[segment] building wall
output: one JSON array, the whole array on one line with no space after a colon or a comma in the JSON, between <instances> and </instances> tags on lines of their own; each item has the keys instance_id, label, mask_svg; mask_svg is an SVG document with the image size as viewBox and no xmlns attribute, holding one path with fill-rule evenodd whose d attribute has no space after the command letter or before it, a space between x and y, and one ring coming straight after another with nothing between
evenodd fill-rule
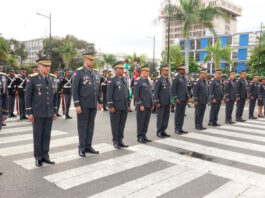
<instances>
[{"instance_id":1,"label":"building wall","mask_svg":"<svg viewBox=\"0 0 265 198\"><path fill-rule=\"evenodd\" d=\"M44 39L42 38L38 39L35 39L27 41L24 41L26 51L28 52L28 56L26 61L24 62L34 62L36 61L38 57L37 55L39 51L43 49L43 43Z\"/></svg>"}]
</instances>

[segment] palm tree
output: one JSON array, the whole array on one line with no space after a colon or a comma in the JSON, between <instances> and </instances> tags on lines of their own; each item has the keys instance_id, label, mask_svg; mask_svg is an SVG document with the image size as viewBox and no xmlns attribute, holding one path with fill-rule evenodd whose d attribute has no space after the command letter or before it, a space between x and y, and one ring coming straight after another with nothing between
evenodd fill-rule
<instances>
[{"instance_id":1,"label":"palm tree","mask_svg":"<svg viewBox=\"0 0 265 198\"><path fill-rule=\"evenodd\" d=\"M116 56L112 54L106 55L108 54L103 54L103 60L104 62L107 66L107 71L109 69L109 65L113 65L116 61Z\"/></svg>"},{"instance_id":2,"label":"palm tree","mask_svg":"<svg viewBox=\"0 0 265 198\"><path fill-rule=\"evenodd\" d=\"M227 46L223 47L221 46L221 42L219 38L216 43L212 46L208 46L205 50L208 52L205 57L204 62L210 61L214 60L213 61L215 65L215 70L221 67L220 63L221 59L225 60L228 64L232 64L231 58L231 54L232 50L231 48Z\"/></svg>"},{"instance_id":3,"label":"palm tree","mask_svg":"<svg viewBox=\"0 0 265 198\"><path fill-rule=\"evenodd\" d=\"M7 41L2 37L0 37L0 64L3 63L7 63L8 61L8 55L9 45Z\"/></svg>"},{"instance_id":4,"label":"palm tree","mask_svg":"<svg viewBox=\"0 0 265 198\"><path fill-rule=\"evenodd\" d=\"M104 61L97 58L95 60L95 65L94 66L95 68L100 70L100 69L104 67L105 62Z\"/></svg>"},{"instance_id":5,"label":"palm tree","mask_svg":"<svg viewBox=\"0 0 265 198\"><path fill-rule=\"evenodd\" d=\"M208 28L211 32L215 34L214 28L213 25L213 20L214 18L219 16L225 18L226 18L226 14L220 9L216 7L211 6L203 7L202 2L202 0L179 0L180 3L179 6L175 5L167 4L164 9L167 14L168 15L175 20L179 21L183 23L183 35L186 41L185 46L185 63L187 72L189 72L189 45L190 31L193 27L195 25L201 25L205 28Z\"/></svg>"},{"instance_id":6,"label":"palm tree","mask_svg":"<svg viewBox=\"0 0 265 198\"><path fill-rule=\"evenodd\" d=\"M62 57L64 63L67 69L69 68L69 65L71 61L77 53L77 51L74 47L74 43L71 41L65 41L63 45L59 48L59 52Z\"/></svg>"},{"instance_id":7,"label":"palm tree","mask_svg":"<svg viewBox=\"0 0 265 198\"><path fill-rule=\"evenodd\" d=\"M133 55L130 56L126 56L125 59L128 60L128 64L130 65L130 73L133 73L135 68L135 63L136 61L139 63L137 64L142 66L146 64L147 64L147 59L146 55L142 55L144 54L138 56L134 51Z\"/></svg>"},{"instance_id":8,"label":"palm tree","mask_svg":"<svg viewBox=\"0 0 265 198\"><path fill-rule=\"evenodd\" d=\"M181 48L179 46L173 45L175 46L170 46L169 57L169 58L171 65L171 69L172 71L176 70L178 65L182 64L184 59L183 55L181 51ZM166 50L161 52L163 53L161 54L162 58L162 62L160 63L165 64L167 63L167 52Z\"/></svg>"}]
</instances>

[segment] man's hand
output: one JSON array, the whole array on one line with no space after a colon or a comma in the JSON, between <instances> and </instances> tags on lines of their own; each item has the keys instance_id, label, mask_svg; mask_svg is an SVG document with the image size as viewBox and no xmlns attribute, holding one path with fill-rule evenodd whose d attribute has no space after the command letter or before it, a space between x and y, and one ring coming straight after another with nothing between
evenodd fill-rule
<instances>
[{"instance_id":1,"label":"man's hand","mask_svg":"<svg viewBox=\"0 0 265 198\"><path fill-rule=\"evenodd\" d=\"M80 106L76 107L76 112L77 114L81 114L82 112L82 110Z\"/></svg>"},{"instance_id":2,"label":"man's hand","mask_svg":"<svg viewBox=\"0 0 265 198\"><path fill-rule=\"evenodd\" d=\"M194 105L197 106L200 104L198 102L194 102Z\"/></svg>"},{"instance_id":3,"label":"man's hand","mask_svg":"<svg viewBox=\"0 0 265 198\"><path fill-rule=\"evenodd\" d=\"M249 99L254 100L254 97L252 96L249 97L251 98Z\"/></svg>"},{"instance_id":4,"label":"man's hand","mask_svg":"<svg viewBox=\"0 0 265 198\"><path fill-rule=\"evenodd\" d=\"M213 98L212 103L216 103L216 99L214 99Z\"/></svg>"},{"instance_id":5,"label":"man's hand","mask_svg":"<svg viewBox=\"0 0 265 198\"><path fill-rule=\"evenodd\" d=\"M238 97L237 96L236 101L240 101L240 97Z\"/></svg>"},{"instance_id":6,"label":"man's hand","mask_svg":"<svg viewBox=\"0 0 265 198\"><path fill-rule=\"evenodd\" d=\"M228 102L231 100L228 98L226 98L225 101Z\"/></svg>"},{"instance_id":7,"label":"man's hand","mask_svg":"<svg viewBox=\"0 0 265 198\"><path fill-rule=\"evenodd\" d=\"M31 115L28 115L28 120L33 123L34 122L34 118L33 114L29 114Z\"/></svg>"},{"instance_id":8,"label":"man's hand","mask_svg":"<svg viewBox=\"0 0 265 198\"><path fill-rule=\"evenodd\" d=\"M144 112L143 111L145 110L144 106L141 106L140 109L140 111Z\"/></svg>"},{"instance_id":9,"label":"man's hand","mask_svg":"<svg viewBox=\"0 0 265 198\"><path fill-rule=\"evenodd\" d=\"M131 108L129 106L127 110L129 111L127 112L131 112Z\"/></svg>"},{"instance_id":10,"label":"man's hand","mask_svg":"<svg viewBox=\"0 0 265 198\"><path fill-rule=\"evenodd\" d=\"M56 120L57 118L57 114L54 114L53 116L53 120Z\"/></svg>"},{"instance_id":11,"label":"man's hand","mask_svg":"<svg viewBox=\"0 0 265 198\"><path fill-rule=\"evenodd\" d=\"M157 109L161 108L161 106L162 105L158 104L156 106Z\"/></svg>"},{"instance_id":12,"label":"man's hand","mask_svg":"<svg viewBox=\"0 0 265 198\"><path fill-rule=\"evenodd\" d=\"M180 104L182 102L178 99L175 100L176 104Z\"/></svg>"},{"instance_id":13,"label":"man's hand","mask_svg":"<svg viewBox=\"0 0 265 198\"><path fill-rule=\"evenodd\" d=\"M262 101L264 99L261 97L258 99Z\"/></svg>"},{"instance_id":14,"label":"man's hand","mask_svg":"<svg viewBox=\"0 0 265 198\"><path fill-rule=\"evenodd\" d=\"M98 104L98 111L101 111L102 109L102 104Z\"/></svg>"},{"instance_id":15,"label":"man's hand","mask_svg":"<svg viewBox=\"0 0 265 198\"><path fill-rule=\"evenodd\" d=\"M115 108L113 107L114 108L109 108L109 110L113 115L115 112Z\"/></svg>"},{"instance_id":16,"label":"man's hand","mask_svg":"<svg viewBox=\"0 0 265 198\"><path fill-rule=\"evenodd\" d=\"M2 116L2 121L4 122L7 118L7 116Z\"/></svg>"}]
</instances>

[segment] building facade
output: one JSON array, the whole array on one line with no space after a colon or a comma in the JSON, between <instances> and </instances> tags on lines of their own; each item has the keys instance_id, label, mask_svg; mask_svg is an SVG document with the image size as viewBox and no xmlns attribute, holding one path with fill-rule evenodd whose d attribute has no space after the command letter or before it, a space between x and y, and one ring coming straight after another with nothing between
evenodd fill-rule
<instances>
[{"instance_id":1,"label":"building facade","mask_svg":"<svg viewBox=\"0 0 265 198\"><path fill-rule=\"evenodd\" d=\"M248 70L246 62L250 59L251 53L251 49L253 49L259 42L260 30L255 32L249 32L239 33L224 35L219 35L216 37L211 36L192 38L189 41L189 50L190 56L194 58L195 61L201 65L206 68L207 67L209 73L213 73L213 62L209 61L208 63L204 64L204 59L207 52L205 48L216 43L217 39L220 39L221 43L221 46L228 46L232 48L231 56L232 62L233 60L233 65L229 65L224 61L221 60L221 68L230 70L232 69L238 73L243 70ZM179 44L184 56L185 54L185 40L181 38Z\"/></svg>"},{"instance_id":2,"label":"building facade","mask_svg":"<svg viewBox=\"0 0 265 198\"><path fill-rule=\"evenodd\" d=\"M44 38L38 38L40 39L36 39L25 41L22 42L25 44L25 49L28 53L27 61L26 59L25 62L34 62L38 59L38 55L39 51L43 50L43 45L44 47L43 41L44 43Z\"/></svg>"},{"instance_id":3,"label":"building facade","mask_svg":"<svg viewBox=\"0 0 265 198\"><path fill-rule=\"evenodd\" d=\"M218 35L222 35L233 34L237 32L237 17L238 17L242 15L242 8L239 6L227 0L202 0L202 7L213 6L215 6L221 9L227 14L228 18L226 19L219 17L217 17L213 19L213 25L215 30ZM176 20L172 20L170 23L170 45L174 44L176 39L180 39L183 38L183 23L180 21ZM200 37L211 36L211 32L206 28L202 25L197 24L199 25L194 25L191 29L190 33L190 37ZM166 17L162 11L161 15L164 17L163 24L163 50L167 50L168 42L168 29L169 23ZM175 4L179 6L179 0L176 0Z\"/></svg>"}]
</instances>

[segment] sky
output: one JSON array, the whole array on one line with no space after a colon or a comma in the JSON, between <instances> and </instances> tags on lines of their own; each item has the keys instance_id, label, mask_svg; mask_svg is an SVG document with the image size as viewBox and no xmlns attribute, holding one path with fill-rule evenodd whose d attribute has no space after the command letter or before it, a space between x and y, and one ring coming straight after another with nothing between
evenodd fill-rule
<instances>
[{"instance_id":1,"label":"sky","mask_svg":"<svg viewBox=\"0 0 265 198\"><path fill-rule=\"evenodd\" d=\"M49 36L49 20L35 13L40 13L46 15L52 14L52 35L61 37L70 34L80 39L95 43L97 51L108 53L122 53L131 54L135 52L138 54L145 54L151 58L153 51L153 41L150 37L156 36L156 57L160 58L162 47L162 22L154 23L158 16L162 0L74 0L47 0L43 1L37 0L6 0L1 2L0 19L0 33L7 39L13 38L21 41ZM261 22L265 23L265 0L229 0L239 5L243 8L243 16L238 19L238 32L258 30Z\"/></svg>"}]
</instances>

